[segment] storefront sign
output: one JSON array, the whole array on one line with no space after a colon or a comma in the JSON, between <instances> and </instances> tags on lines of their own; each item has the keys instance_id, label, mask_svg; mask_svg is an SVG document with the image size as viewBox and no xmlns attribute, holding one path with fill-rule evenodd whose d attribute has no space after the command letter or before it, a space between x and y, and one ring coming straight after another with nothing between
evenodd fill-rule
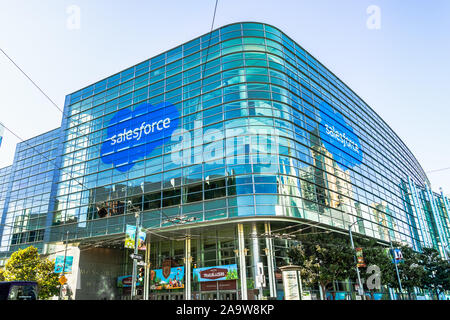
<instances>
[{"instance_id":1,"label":"storefront sign","mask_svg":"<svg viewBox=\"0 0 450 320\"><path fill-rule=\"evenodd\" d=\"M154 106L148 103L144 103L136 107L132 110L128 108L120 110L113 116L108 125L106 138L101 147L100 155L103 162L107 164L111 164L118 170L122 172L126 172L132 168L137 160L141 159L150 154L156 148L169 141L174 130L178 127L179 119L179 112L175 106L166 102Z\"/></svg>"},{"instance_id":2,"label":"storefront sign","mask_svg":"<svg viewBox=\"0 0 450 320\"><path fill-rule=\"evenodd\" d=\"M199 268L195 268L193 271L193 277L194 281L201 282L209 281L230 280L234 280L238 279L237 264L233 264L231 265L227 265L211 267Z\"/></svg>"},{"instance_id":3,"label":"storefront sign","mask_svg":"<svg viewBox=\"0 0 450 320\"><path fill-rule=\"evenodd\" d=\"M229 290L236 290L237 286L236 284L236 280L224 280L222 281L215 281L201 282L200 285L201 291L214 291L218 290L222 291Z\"/></svg>"},{"instance_id":4,"label":"storefront sign","mask_svg":"<svg viewBox=\"0 0 450 320\"><path fill-rule=\"evenodd\" d=\"M171 267L169 273L165 275L163 273L163 269L151 270L150 275L151 290L174 289L179 289L184 288L184 267Z\"/></svg>"},{"instance_id":5,"label":"storefront sign","mask_svg":"<svg viewBox=\"0 0 450 320\"><path fill-rule=\"evenodd\" d=\"M55 267L54 272L57 273L61 273L64 266L64 273L71 273L72 271L73 260L73 256L66 256L65 263L64 265L64 256L56 256L55 263Z\"/></svg>"},{"instance_id":6,"label":"storefront sign","mask_svg":"<svg viewBox=\"0 0 450 320\"><path fill-rule=\"evenodd\" d=\"M324 146L333 156L336 161L338 157L340 162L345 162L345 166L353 167L353 166L361 164L363 159L363 154L359 140L353 131L352 127L348 125L344 118L340 113L335 111L327 102L321 102L319 113L320 115L320 122L319 129L320 137Z\"/></svg>"},{"instance_id":7,"label":"storefront sign","mask_svg":"<svg viewBox=\"0 0 450 320\"><path fill-rule=\"evenodd\" d=\"M125 288L133 286L132 285L132 275L128 275L126 276L121 276L117 278L117 287L121 288ZM136 284L137 286L141 286L142 284L137 280Z\"/></svg>"}]
</instances>

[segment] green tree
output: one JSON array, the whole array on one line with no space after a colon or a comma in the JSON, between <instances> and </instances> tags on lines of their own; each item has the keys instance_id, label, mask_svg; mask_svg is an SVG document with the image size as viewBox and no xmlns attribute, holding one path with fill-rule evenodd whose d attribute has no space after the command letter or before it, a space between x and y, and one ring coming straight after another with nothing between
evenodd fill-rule
<instances>
[{"instance_id":1,"label":"green tree","mask_svg":"<svg viewBox=\"0 0 450 320\"><path fill-rule=\"evenodd\" d=\"M301 274L306 283L313 285L318 283L324 295L324 297L335 281L345 280L354 276L355 272L353 251L348 242L348 238L338 234L318 234L304 236L300 238L300 244L291 248L287 251L292 263L301 267ZM333 299L335 299L335 291L332 292Z\"/></svg>"},{"instance_id":2,"label":"green tree","mask_svg":"<svg viewBox=\"0 0 450 320\"><path fill-rule=\"evenodd\" d=\"M41 262L37 271L37 275L36 277L39 289L39 299L48 299L54 296L59 294L59 274L54 273L55 263L47 259L41 260L41 261Z\"/></svg>"},{"instance_id":3,"label":"green tree","mask_svg":"<svg viewBox=\"0 0 450 320\"><path fill-rule=\"evenodd\" d=\"M0 268L0 281L5 281L4 274L4 269L2 268Z\"/></svg>"},{"instance_id":4,"label":"green tree","mask_svg":"<svg viewBox=\"0 0 450 320\"><path fill-rule=\"evenodd\" d=\"M422 259L420 264L424 267L425 272L425 276L423 282L424 288L432 291L436 294L438 301L440 294L450 289L450 267L448 261L444 260L440 257L439 253L436 249L432 248L424 248L421 255Z\"/></svg>"},{"instance_id":5,"label":"green tree","mask_svg":"<svg viewBox=\"0 0 450 320\"><path fill-rule=\"evenodd\" d=\"M57 294L59 289L58 274L54 273L54 263L46 259L41 259L39 255L38 251L35 247L31 246L24 249L20 249L12 254L6 263L3 273L4 281L36 281L38 285L38 294L40 299L48 299Z\"/></svg>"}]
</instances>

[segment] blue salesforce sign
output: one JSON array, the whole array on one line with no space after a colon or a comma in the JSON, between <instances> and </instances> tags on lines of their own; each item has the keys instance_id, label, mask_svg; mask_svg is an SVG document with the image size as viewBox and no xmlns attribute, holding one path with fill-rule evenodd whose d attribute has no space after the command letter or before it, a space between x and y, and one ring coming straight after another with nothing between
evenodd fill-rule
<instances>
[{"instance_id":1,"label":"blue salesforce sign","mask_svg":"<svg viewBox=\"0 0 450 320\"><path fill-rule=\"evenodd\" d=\"M175 106L166 102L154 106L148 103L144 103L138 106L133 110L127 108L118 111L109 122L107 132L107 137L101 146L100 155L103 162L107 164L112 164L118 171L125 172L132 168L137 160L144 158L148 155L155 149L171 139L171 135L178 126L179 122L179 112Z\"/></svg>"},{"instance_id":2,"label":"blue salesforce sign","mask_svg":"<svg viewBox=\"0 0 450 320\"><path fill-rule=\"evenodd\" d=\"M321 102L319 113L320 115L320 122L319 129L320 137L325 148L332 154L334 159L339 158L343 160L345 166L352 167L361 164L363 160L363 154L359 140L353 130L345 121L342 115L334 110L327 102Z\"/></svg>"}]
</instances>

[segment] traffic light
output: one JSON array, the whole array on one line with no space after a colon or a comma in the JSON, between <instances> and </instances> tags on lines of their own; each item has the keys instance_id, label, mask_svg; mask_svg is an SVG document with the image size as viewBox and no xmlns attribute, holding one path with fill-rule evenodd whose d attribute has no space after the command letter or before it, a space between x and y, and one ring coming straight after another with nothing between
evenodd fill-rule
<instances>
[{"instance_id":1,"label":"traffic light","mask_svg":"<svg viewBox=\"0 0 450 320\"><path fill-rule=\"evenodd\" d=\"M144 267L140 267L138 271L138 282L142 282L144 279L144 275L145 269Z\"/></svg>"}]
</instances>

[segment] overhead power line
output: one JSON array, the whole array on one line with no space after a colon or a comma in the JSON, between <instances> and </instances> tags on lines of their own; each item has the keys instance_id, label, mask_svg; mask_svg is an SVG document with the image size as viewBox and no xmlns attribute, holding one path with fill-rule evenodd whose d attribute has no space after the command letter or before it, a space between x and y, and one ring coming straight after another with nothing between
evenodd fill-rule
<instances>
[{"instance_id":1,"label":"overhead power line","mask_svg":"<svg viewBox=\"0 0 450 320\"><path fill-rule=\"evenodd\" d=\"M23 70L24 69L20 68L16 62L1 48L0 49L0 50L14 65L35 87L51 102L53 106L57 108L62 114L64 114L63 110L41 89Z\"/></svg>"},{"instance_id":2,"label":"overhead power line","mask_svg":"<svg viewBox=\"0 0 450 320\"><path fill-rule=\"evenodd\" d=\"M450 169L450 167L446 167L446 168L437 169L425 172L428 173L437 172L441 171L448 170Z\"/></svg>"},{"instance_id":3,"label":"overhead power line","mask_svg":"<svg viewBox=\"0 0 450 320\"><path fill-rule=\"evenodd\" d=\"M0 47L0 50L7 59L28 79L46 98L64 117L64 110L57 105L44 91L12 58ZM53 166L59 170L60 168L53 162L57 159L51 160L41 152L37 150L34 146L30 145L27 141L21 138L20 136L0 122L1 125L9 132L22 142L33 149L36 153L40 155L47 160L52 163ZM206 67L209 52L209 48L211 40L212 31L214 27L215 19L217 10L218 0L216 0L215 3L209 39L208 40L208 47L207 49L205 65ZM89 190L79 181L69 173L68 174L71 178L85 190ZM168 219L170 218L162 211L161 211L164 216ZM206 68L205 66L203 72L203 74Z\"/></svg>"}]
</instances>

